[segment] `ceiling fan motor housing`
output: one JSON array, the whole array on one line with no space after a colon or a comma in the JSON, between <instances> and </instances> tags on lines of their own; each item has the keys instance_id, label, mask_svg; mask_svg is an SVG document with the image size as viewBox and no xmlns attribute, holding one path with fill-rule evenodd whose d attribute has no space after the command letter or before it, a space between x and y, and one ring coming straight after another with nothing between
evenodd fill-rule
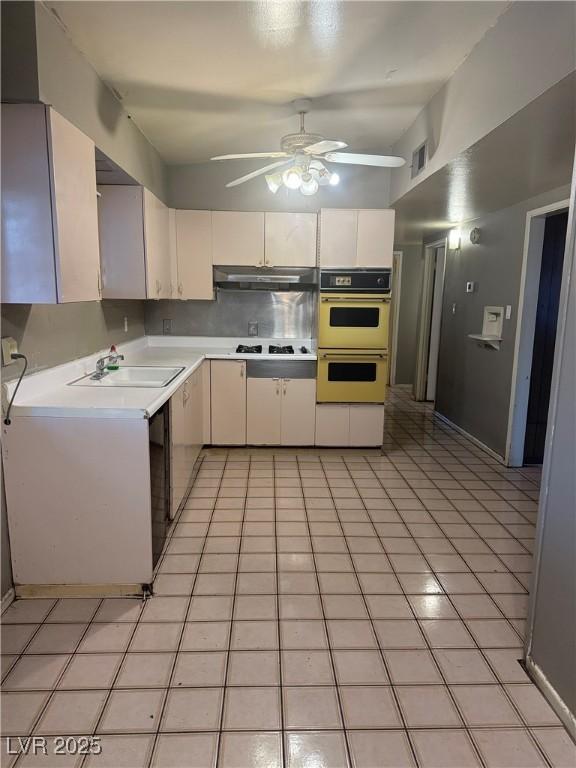
<instances>
[{"instance_id":1,"label":"ceiling fan motor housing","mask_svg":"<svg viewBox=\"0 0 576 768\"><path fill-rule=\"evenodd\" d=\"M318 134L304 133L296 133L292 134L289 134L281 138L281 150L289 154L296 154L303 151L307 147L322 141L324 137Z\"/></svg>"}]
</instances>

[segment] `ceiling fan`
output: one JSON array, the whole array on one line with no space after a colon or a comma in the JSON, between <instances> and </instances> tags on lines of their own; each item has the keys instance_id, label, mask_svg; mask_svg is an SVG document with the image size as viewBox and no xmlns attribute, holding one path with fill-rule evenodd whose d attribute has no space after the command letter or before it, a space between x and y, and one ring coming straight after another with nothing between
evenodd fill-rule
<instances>
[{"instance_id":1,"label":"ceiling fan","mask_svg":"<svg viewBox=\"0 0 576 768\"><path fill-rule=\"evenodd\" d=\"M300 103L298 113L300 117L300 131L281 138L280 151L219 155L210 160L221 160L263 158L277 158L276 161L229 182L226 187L234 187L264 174L270 191L274 193L283 185L289 189L298 190L305 195L314 195L320 186L329 185L334 186L340 182L338 174L329 170L323 163L362 165L391 168L403 166L406 162L404 158L393 156L351 153L338 151L348 146L344 141L326 139L321 135L306 132L305 127L306 104ZM284 167L284 171L278 170Z\"/></svg>"}]
</instances>

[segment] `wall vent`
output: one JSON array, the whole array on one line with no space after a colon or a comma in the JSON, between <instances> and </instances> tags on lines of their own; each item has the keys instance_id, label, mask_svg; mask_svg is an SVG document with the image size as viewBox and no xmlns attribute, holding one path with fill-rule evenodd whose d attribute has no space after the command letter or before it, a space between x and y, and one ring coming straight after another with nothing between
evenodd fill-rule
<instances>
[{"instance_id":1,"label":"wall vent","mask_svg":"<svg viewBox=\"0 0 576 768\"><path fill-rule=\"evenodd\" d=\"M411 178L414 178L419 175L426 165L428 158L428 144L426 140L418 147L414 151L412 155Z\"/></svg>"}]
</instances>

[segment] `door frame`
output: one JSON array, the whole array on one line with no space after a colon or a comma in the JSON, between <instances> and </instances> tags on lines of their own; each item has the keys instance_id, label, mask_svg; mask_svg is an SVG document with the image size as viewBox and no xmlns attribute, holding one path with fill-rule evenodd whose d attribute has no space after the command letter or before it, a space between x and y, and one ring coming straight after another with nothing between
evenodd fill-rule
<instances>
[{"instance_id":1,"label":"door frame","mask_svg":"<svg viewBox=\"0 0 576 768\"><path fill-rule=\"evenodd\" d=\"M534 340L543 249L545 224L548 216L569 209L570 201L566 199L527 212L526 219L515 341L505 458L505 465L518 467L523 465L525 436L526 430Z\"/></svg>"},{"instance_id":2,"label":"door frame","mask_svg":"<svg viewBox=\"0 0 576 768\"><path fill-rule=\"evenodd\" d=\"M392 285L390 328L390 346L389 369L388 382L391 386L396 384L397 357L401 295L403 256L403 251L393 251L393 258Z\"/></svg>"},{"instance_id":3,"label":"door frame","mask_svg":"<svg viewBox=\"0 0 576 768\"><path fill-rule=\"evenodd\" d=\"M447 237L424 245L424 264L420 305L420 315L418 331L414 385L414 397L416 401L426 401L429 353L435 274L436 249L443 246L445 250L445 258L444 273L446 268L446 261L448 253L448 244Z\"/></svg>"}]
</instances>

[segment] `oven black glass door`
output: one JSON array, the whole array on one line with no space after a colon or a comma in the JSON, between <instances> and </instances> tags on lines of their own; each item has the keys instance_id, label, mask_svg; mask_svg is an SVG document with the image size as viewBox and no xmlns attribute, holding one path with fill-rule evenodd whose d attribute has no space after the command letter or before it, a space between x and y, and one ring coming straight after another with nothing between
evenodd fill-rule
<instances>
[{"instance_id":1,"label":"oven black glass door","mask_svg":"<svg viewBox=\"0 0 576 768\"><path fill-rule=\"evenodd\" d=\"M377 328L380 323L380 307L349 307L331 307L329 323L331 328Z\"/></svg>"}]
</instances>

